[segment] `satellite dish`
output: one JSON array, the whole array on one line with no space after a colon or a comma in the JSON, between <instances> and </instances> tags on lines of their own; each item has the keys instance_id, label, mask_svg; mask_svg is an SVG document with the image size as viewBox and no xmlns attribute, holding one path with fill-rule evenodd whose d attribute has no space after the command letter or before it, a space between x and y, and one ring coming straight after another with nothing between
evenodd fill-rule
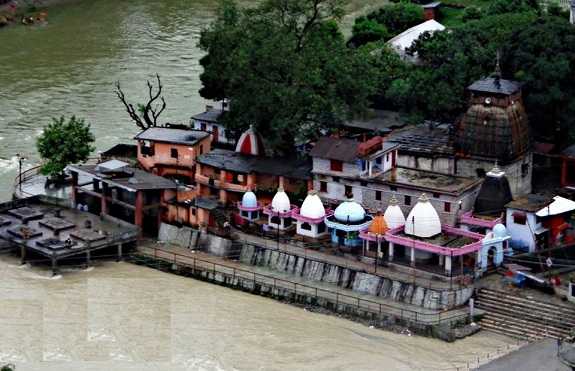
<instances>
[{"instance_id":1,"label":"satellite dish","mask_svg":"<svg viewBox=\"0 0 575 371\"><path fill-rule=\"evenodd\" d=\"M491 98L487 97L489 98L485 98L485 103L486 105L490 105L491 103Z\"/></svg>"}]
</instances>

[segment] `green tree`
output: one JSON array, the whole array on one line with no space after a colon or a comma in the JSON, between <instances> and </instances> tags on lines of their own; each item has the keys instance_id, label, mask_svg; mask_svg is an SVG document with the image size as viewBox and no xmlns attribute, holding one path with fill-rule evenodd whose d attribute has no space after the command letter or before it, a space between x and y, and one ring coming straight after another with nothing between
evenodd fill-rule
<instances>
[{"instance_id":1,"label":"green tree","mask_svg":"<svg viewBox=\"0 0 575 371\"><path fill-rule=\"evenodd\" d=\"M493 0L485 10L486 15L496 15L512 13L531 12L535 11L536 12L540 12L539 2L536 0Z\"/></svg>"},{"instance_id":2,"label":"green tree","mask_svg":"<svg viewBox=\"0 0 575 371\"><path fill-rule=\"evenodd\" d=\"M65 168L68 164L83 162L87 160L90 153L96 148L92 145L95 140L94 136L90 131L90 125L85 123L84 120L73 116L67 120L63 117L52 119L52 123L45 127L42 134L37 141L37 148L40 155L44 162L41 169L42 173L54 177L58 177L62 175Z\"/></svg>"},{"instance_id":3,"label":"green tree","mask_svg":"<svg viewBox=\"0 0 575 371\"><path fill-rule=\"evenodd\" d=\"M206 98L227 98L231 100L230 110L222 119L227 129L237 133L252 124L263 135L273 151L284 154L292 154L294 142L299 139L307 139L316 136L320 130L339 125L354 114L365 111L369 103L369 97L377 92L379 77L374 58L366 48L348 48L336 22L343 14L339 0L268 0L251 9L239 10L233 2L227 1L223 3L217 20L201 34L200 47L208 53L202 62L204 71L201 77L203 87L200 92Z\"/></svg>"},{"instance_id":4,"label":"green tree","mask_svg":"<svg viewBox=\"0 0 575 371\"><path fill-rule=\"evenodd\" d=\"M389 34L385 26L373 20L368 19L364 17L360 17L356 19L352 30L352 37L349 42L352 46L360 46L366 44L370 42L374 42L382 40L385 40L389 38Z\"/></svg>"},{"instance_id":5,"label":"green tree","mask_svg":"<svg viewBox=\"0 0 575 371\"><path fill-rule=\"evenodd\" d=\"M384 26L390 34L390 36L394 36L406 30L407 29L423 22L424 20L422 6L405 1L394 4L386 5L374 12L370 13L367 17L368 20L372 20Z\"/></svg>"},{"instance_id":6,"label":"green tree","mask_svg":"<svg viewBox=\"0 0 575 371\"><path fill-rule=\"evenodd\" d=\"M564 143L568 139L575 140L575 29L565 18L551 17L544 17L521 29L510 38L503 50L503 67L512 77L524 83L523 89L525 102L530 121L537 134L559 143Z\"/></svg>"},{"instance_id":7,"label":"green tree","mask_svg":"<svg viewBox=\"0 0 575 371\"><path fill-rule=\"evenodd\" d=\"M465 24L448 32L426 33L416 41L410 52L417 53L421 65L411 69L408 74L399 81L395 81L386 93L386 97L418 117L424 117L442 120L452 120L466 108L466 87L474 81L490 74L494 71L496 53L513 34L526 27L536 19L536 14L529 12L525 12L486 17Z\"/></svg>"}]
</instances>

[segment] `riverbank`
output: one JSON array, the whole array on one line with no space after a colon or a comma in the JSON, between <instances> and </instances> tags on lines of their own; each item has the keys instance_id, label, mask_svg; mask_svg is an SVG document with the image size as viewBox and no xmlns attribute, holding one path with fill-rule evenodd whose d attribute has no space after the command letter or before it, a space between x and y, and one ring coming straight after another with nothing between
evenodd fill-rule
<instances>
[{"instance_id":1,"label":"riverbank","mask_svg":"<svg viewBox=\"0 0 575 371\"><path fill-rule=\"evenodd\" d=\"M0 259L0 295L3 299L0 315L0 362L15 362L17 371L63 371L90 370L141 371L164 370L181 371L193 369L214 370L327 370L340 369L381 370L383 364L389 370L463 370L475 362L516 347L513 339L490 333L482 333L453 343L377 330L341 318L314 313L265 298L127 263L99 262L90 270L73 270L53 279L48 268L20 266L16 258L3 255Z\"/></svg>"},{"instance_id":2,"label":"riverbank","mask_svg":"<svg viewBox=\"0 0 575 371\"><path fill-rule=\"evenodd\" d=\"M42 24L46 22L47 12L48 8L57 5L80 1L78 0L36 0L32 1L28 0L12 0L7 3L0 5L0 28L12 25L31 25L37 23Z\"/></svg>"}]
</instances>

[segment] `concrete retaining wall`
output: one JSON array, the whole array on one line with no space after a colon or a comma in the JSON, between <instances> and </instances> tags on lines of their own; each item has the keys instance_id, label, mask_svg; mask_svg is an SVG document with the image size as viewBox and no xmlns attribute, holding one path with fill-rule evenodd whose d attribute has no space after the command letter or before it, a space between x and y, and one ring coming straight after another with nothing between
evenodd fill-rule
<instances>
[{"instance_id":1,"label":"concrete retaining wall","mask_svg":"<svg viewBox=\"0 0 575 371\"><path fill-rule=\"evenodd\" d=\"M319 281L336 285L340 287L350 289L358 293L382 297L430 309L451 309L465 304L473 294L473 287L458 288L451 290L439 290L418 286L412 283L394 280L355 270L271 249L249 245L243 245L240 259L242 263L258 266L264 266L276 271L288 273L314 281Z\"/></svg>"}]
</instances>

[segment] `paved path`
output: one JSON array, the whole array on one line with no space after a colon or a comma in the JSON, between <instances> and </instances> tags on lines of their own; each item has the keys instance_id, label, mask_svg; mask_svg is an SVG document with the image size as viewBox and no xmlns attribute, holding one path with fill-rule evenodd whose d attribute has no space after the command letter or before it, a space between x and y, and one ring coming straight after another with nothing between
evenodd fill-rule
<instances>
[{"instance_id":1,"label":"paved path","mask_svg":"<svg viewBox=\"0 0 575 371\"><path fill-rule=\"evenodd\" d=\"M557 342L553 339L546 339L536 343L530 344L480 367L479 371L568 371L572 369L564 364L557 358Z\"/></svg>"}]
</instances>

